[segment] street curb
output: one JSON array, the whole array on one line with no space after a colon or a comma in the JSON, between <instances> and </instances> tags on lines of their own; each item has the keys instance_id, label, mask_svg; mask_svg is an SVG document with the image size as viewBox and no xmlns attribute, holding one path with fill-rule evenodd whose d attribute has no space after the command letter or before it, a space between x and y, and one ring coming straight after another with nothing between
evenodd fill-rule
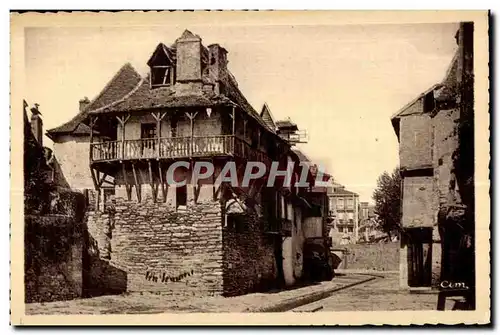
<instances>
[{"instance_id":1,"label":"street curb","mask_svg":"<svg viewBox=\"0 0 500 335\"><path fill-rule=\"evenodd\" d=\"M272 312L282 312L289 311L300 306L312 303L319 300L326 298L338 291L345 289L377 279L376 275L366 279L342 286L329 289L323 291L305 294L299 297L286 299L277 303L266 306L254 308L248 308L243 312L263 313Z\"/></svg>"},{"instance_id":2,"label":"street curb","mask_svg":"<svg viewBox=\"0 0 500 335\"><path fill-rule=\"evenodd\" d=\"M374 275L395 274L399 274L400 272L401 271L395 270L389 270L385 271L379 270L359 269L336 269L335 272L337 274L361 274Z\"/></svg>"}]
</instances>

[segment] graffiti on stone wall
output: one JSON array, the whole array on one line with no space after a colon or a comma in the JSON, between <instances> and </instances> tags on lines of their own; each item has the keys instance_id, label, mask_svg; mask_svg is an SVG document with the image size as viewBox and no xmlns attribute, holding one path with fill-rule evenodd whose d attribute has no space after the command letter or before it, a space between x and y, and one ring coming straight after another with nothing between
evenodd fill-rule
<instances>
[{"instance_id":1,"label":"graffiti on stone wall","mask_svg":"<svg viewBox=\"0 0 500 335\"><path fill-rule=\"evenodd\" d=\"M194 270L190 270L182 273L176 276L170 276L165 273L165 272L161 273L161 275L151 271L147 271L145 275L146 280L149 281L157 282L159 281L163 283L172 282L178 282L185 278L190 276L194 274Z\"/></svg>"}]
</instances>

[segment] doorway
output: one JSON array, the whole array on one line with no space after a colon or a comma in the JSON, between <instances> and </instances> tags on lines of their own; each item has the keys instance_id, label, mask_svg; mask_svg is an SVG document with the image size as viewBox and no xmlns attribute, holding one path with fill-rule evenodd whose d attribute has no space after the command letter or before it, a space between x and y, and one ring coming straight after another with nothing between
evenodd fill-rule
<instances>
[{"instance_id":1,"label":"doorway","mask_svg":"<svg viewBox=\"0 0 500 335\"><path fill-rule=\"evenodd\" d=\"M432 228L411 228L406 230L407 249L408 251L407 255L408 269L408 286L413 287L430 287L432 279Z\"/></svg>"}]
</instances>

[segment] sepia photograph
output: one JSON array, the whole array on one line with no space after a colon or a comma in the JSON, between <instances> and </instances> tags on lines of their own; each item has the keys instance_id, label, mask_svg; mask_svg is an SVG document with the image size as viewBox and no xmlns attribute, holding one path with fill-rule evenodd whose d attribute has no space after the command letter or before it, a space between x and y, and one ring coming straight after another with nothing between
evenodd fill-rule
<instances>
[{"instance_id":1,"label":"sepia photograph","mask_svg":"<svg viewBox=\"0 0 500 335\"><path fill-rule=\"evenodd\" d=\"M166 324L338 324L345 325L486 324L490 322L490 257L488 11L448 11L418 12L253 11L75 12L11 13L11 287L12 324Z\"/></svg>"}]
</instances>

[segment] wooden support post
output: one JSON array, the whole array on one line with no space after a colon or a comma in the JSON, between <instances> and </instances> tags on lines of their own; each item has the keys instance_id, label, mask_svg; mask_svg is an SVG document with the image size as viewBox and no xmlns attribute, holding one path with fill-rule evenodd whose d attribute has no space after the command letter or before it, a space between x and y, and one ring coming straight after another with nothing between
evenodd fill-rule
<instances>
[{"instance_id":1,"label":"wooden support post","mask_svg":"<svg viewBox=\"0 0 500 335\"><path fill-rule=\"evenodd\" d=\"M157 113L151 112L151 114L153 117L157 122L157 158L161 157L160 156L161 150L160 151L161 137L161 122L164 117L166 114L165 112L161 113L162 112L155 112Z\"/></svg>"},{"instance_id":2,"label":"wooden support post","mask_svg":"<svg viewBox=\"0 0 500 335\"><path fill-rule=\"evenodd\" d=\"M152 192L153 202L156 202L157 195L155 191L156 191L154 183L152 171L151 160L148 160L149 178L151 188Z\"/></svg>"},{"instance_id":3,"label":"wooden support post","mask_svg":"<svg viewBox=\"0 0 500 335\"><path fill-rule=\"evenodd\" d=\"M91 115L90 120L90 125L89 123L90 129L90 137L89 141L90 145L89 154L89 162L92 162L93 160L93 129L96 123L98 118L96 117L92 117Z\"/></svg>"},{"instance_id":4,"label":"wooden support post","mask_svg":"<svg viewBox=\"0 0 500 335\"><path fill-rule=\"evenodd\" d=\"M213 172L211 176L212 192L214 202L216 199L216 195L215 180L215 167L213 157L211 160L212 166L214 166L214 174Z\"/></svg>"},{"instance_id":5,"label":"wooden support post","mask_svg":"<svg viewBox=\"0 0 500 335\"><path fill-rule=\"evenodd\" d=\"M127 117L123 116L120 117L116 116L116 118L119 122L121 126L121 142L122 140L121 149L121 159L124 159L125 157L125 126L130 117L130 115L125 116Z\"/></svg>"},{"instance_id":6,"label":"wooden support post","mask_svg":"<svg viewBox=\"0 0 500 335\"><path fill-rule=\"evenodd\" d=\"M193 152L193 147L194 129L194 120L198 112L191 113L185 112L185 114L190 120L191 139L191 140L189 148L190 152L189 151L190 158Z\"/></svg>"},{"instance_id":7,"label":"wooden support post","mask_svg":"<svg viewBox=\"0 0 500 335\"><path fill-rule=\"evenodd\" d=\"M224 183L223 181L217 188L215 191L214 195L214 199L217 199L218 198Z\"/></svg>"},{"instance_id":8,"label":"wooden support post","mask_svg":"<svg viewBox=\"0 0 500 335\"><path fill-rule=\"evenodd\" d=\"M231 116L232 120L232 134L234 137L235 133L235 106L232 107L232 112Z\"/></svg>"},{"instance_id":9,"label":"wooden support post","mask_svg":"<svg viewBox=\"0 0 500 335\"><path fill-rule=\"evenodd\" d=\"M123 179L125 184L127 195L128 200L131 201L131 186L128 182L127 174L126 169L125 163L122 163L122 167Z\"/></svg>"},{"instance_id":10,"label":"wooden support post","mask_svg":"<svg viewBox=\"0 0 500 335\"><path fill-rule=\"evenodd\" d=\"M96 178L93 167L91 166L89 166L91 173L92 180L94 185L95 190L98 191L99 189L99 188Z\"/></svg>"},{"instance_id":11,"label":"wooden support post","mask_svg":"<svg viewBox=\"0 0 500 335\"><path fill-rule=\"evenodd\" d=\"M105 180L105 179L108 175L105 173L104 172L102 178L100 178L98 183L99 187L100 188Z\"/></svg>"},{"instance_id":12,"label":"wooden support post","mask_svg":"<svg viewBox=\"0 0 500 335\"><path fill-rule=\"evenodd\" d=\"M164 182L163 177L163 171L161 166L161 162L159 160L158 164L159 176L161 188L162 194L162 198L163 202L166 202L166 195Z\"/></svg>"},{"instance_id":13,"label":"wooden support post","mask_svg":"<svg viewBox=\"0 0 500 335\"><path fill-rule=\"evenodd\" d=\"M137 176L135 165L135 163L132 163L132 167L135 183L136 193L138 201L139 202L141 202L141 191L139 182Z\"/></svg>"},{"instance_id":14,"label":"wooden support post","mask_svg":"<svg viewBox=\"0 0 500 335\"><path fill-rule=\"evenodd\" d=\"M195 204L197 203L198 199L201 189L202 186L198 180L197 185L193 185L193 190L194 190L193 194L194 196L194 200Z\"/></svg>"},{"instance_id":15,"label":"wooden support post","mask_svg":"<svg viewBox=\"0 0 500 335\"><path fill-rule=\"evenodd\" d=\"M246 132L248 120L246 119L244 119L243 122L243 139L246 140Z\"/></svg>"}]
</instances>

